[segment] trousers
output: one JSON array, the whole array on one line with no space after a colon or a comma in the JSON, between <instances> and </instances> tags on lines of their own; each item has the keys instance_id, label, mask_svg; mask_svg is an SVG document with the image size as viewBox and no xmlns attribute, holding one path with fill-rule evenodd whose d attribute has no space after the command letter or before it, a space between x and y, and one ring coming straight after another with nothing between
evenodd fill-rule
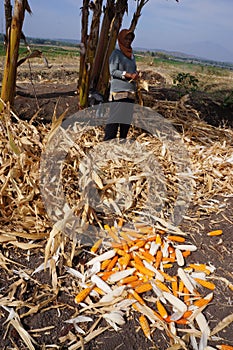
<instances>
[{"instance_id":1,"label":"trousers","mask_svg":"<svg viewBox=\"0 0 233 350\"><path fill-rule=\"evenodd\" d=\"M132 121L133 113L133 109L134 99L125 98L125 99L114 101L114 99L111 103L110 108L110 114L105 129L104 141L110 140L115 138L117 137L118 129L119 131L119 137L122 138L126 138Z\"/></svg>"}]
</instances>

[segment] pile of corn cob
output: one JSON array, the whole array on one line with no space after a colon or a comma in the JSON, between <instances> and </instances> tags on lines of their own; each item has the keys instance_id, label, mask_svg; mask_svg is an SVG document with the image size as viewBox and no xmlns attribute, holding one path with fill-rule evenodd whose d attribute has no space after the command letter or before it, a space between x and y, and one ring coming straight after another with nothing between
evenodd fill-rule
<instances>
[{"instance_id":1,"label":"pile of corn cob","mask_svg":"<svg viewBox=\"0 0 233 350\"><path fill-rule=\"evenodd\" d=\"M107 304L113 306L112 312L102 315L117 331L119 325L124 324L123 311L130 309L139 312L138 320L142 330L147 338L152 340L152 334L155 328L165 329L167 334L177 342L182 341L177 334L177 326L189 328L191 342L196 343L196 335L200 338L205 334L207 339L211 334L206 318L202 312L212 299L215 286L207 277L216 269L211 265L199 264L186 264L186 258L198 248L194 245L186 243L186 238L183 232L178 234L170 233L140 224L135 224L135 229L122 228L122 220L115 226L111 227L105 225L105 231L110 240L102 238L97 241L89 252L95 256L85 264L84 270L76 275L80 280L81 291L75 296L75 302L81 306L80 313L94 308L98 309L105 308ZM220 235L222 231L218 230L209 233L209 235ZM203 294L204 289L210 290ZM169 269L174 272L168 274Z\"/></svg>"}]
</instances>

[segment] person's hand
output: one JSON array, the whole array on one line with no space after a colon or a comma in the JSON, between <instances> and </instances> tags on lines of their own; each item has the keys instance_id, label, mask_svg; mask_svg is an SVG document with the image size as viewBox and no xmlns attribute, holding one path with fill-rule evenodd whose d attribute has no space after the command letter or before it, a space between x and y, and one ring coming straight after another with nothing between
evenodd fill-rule
<instances>
[{"instance_id":1,"label":"person's hand","mask_svg":"<svg viewBox=\"0 0 233 350\"><path fill-rule=\"evenodd\" d=\"M126 73L125 76L128 80L137 80L139 78L139 74L136 72L134 73Z\"/></svg>"}]
</instances>

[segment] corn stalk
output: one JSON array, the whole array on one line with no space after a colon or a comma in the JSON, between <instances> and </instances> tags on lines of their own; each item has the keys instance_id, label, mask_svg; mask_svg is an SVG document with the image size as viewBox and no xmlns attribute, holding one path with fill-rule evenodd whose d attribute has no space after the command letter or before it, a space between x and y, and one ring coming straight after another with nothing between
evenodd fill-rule
<instances>
[{"instance_id":1,"label":"corn stalk","mask_svg":"<svg viewBox=\"0 0 233 350\"><path fill-rule=\"evenodd\" d=\"M111 26L108 41L107 48L104 57L97 86L97 90L102 94L106 96L108 90L109 80L109 58L113 50L114 50L118 34L122 24L123 17L125 13L128 9L128 1L126 0L118 0L116 3L115 11L115 15Z\"/></svg>"},{"instance_id":2,"label":"corn stalk","mask_svg":"<svg viewBox=\"0 0 233 350\"><path fill-rule=\"evenodd\" d=\"M78 86L80 87L81 85L83 72L85 60L85 56L87 47L88 31L88 27L89 9L89 4L90 0L83 0L82 12L81 25L81 38L80 53L80 57L79 76L79 81Z\"/></svg>"},{"instance_id":3,"label":"corn stalk","mask_svg":"<svg viewBox=\"0 0 233 350\"><path fill-rule=\"evenodd\" d=\"M16 85L17 67L17 63L19 52L19 47L23 24L25 12L26 9L31 14L31 10L27 1L28 0L15 0L14 13L12 18L10 27L8 33L8 39L6 53L6 57L3 77L1 94L1 98L5 103L9 102L10 106L14 104L15 89ZM4 105L1 101L0 104L0 112L2 112ZM9 5L9 1L5 2Z\"/></svg>"},{"instance_id":4,"label":"corn stalk","mask_svg":"<svg viewBox=\"0 0 233 350\"><path fill-rule=\"evenodd\" d=\"M88 103L88 98L90 83L90 77L96 51L99 35L100 20L103 0L96 0L95 3L91 3L89 6L93 12L91 25L90 32L89 37L88 35L87 45L83 67L82 76L79 93L79 103L81 108L87 107Z\"/></svg>"},{"instance_id":5,"label":"corn stalk","mask_svg":"<svg viewBox=\"0 0 233 350\"><path fill-rule=\"evenodd\" d=\"M108 0L105 7L104 8L104 14L98 43L96 51L95 58L91 74L91 88L95 90L97 89L97 87L98 81L100 77L100 73L105 54L108 44L108 40L110 29L111 24L114 17L115 9L115 0Z\"/></svg>"},{"instance_id":6,"label":"corn stalk","mask_svg":"<svg viewBox=\"0 0 233 350\"><path fill-rule=\"evenodd\" d=\"M140 18L142 9L149 0L137 0L137 4L136 11L135 11L132 19L131 24L129 29L134 32L135 29L137 25L139 18Z\"/></svg>"},{"instance_id":7,"label":"corn stalk","mask_svg":"<svg viewBox=\"0 0 233 350\"><path fill-rule=\"evenodd\" d=\"M11 27L12 17L12 9L11 0L5 0L4 6L5 12L5 45L7 45L9 33L10 25Z\"/></svg>"}]
</instances>

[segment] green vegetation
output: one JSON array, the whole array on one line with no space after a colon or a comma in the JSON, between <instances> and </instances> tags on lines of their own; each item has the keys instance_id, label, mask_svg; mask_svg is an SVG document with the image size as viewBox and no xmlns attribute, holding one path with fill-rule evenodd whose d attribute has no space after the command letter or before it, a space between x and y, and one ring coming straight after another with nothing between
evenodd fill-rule
<instances>
[{"instance_id":1,"label":"green vegetation","mask_svg":"<svg viewBox=\"0 0 233 350\"><path fill-rule=\"evenodd\" d=\"M176 77L174 78L173 83L181 90L186 92L187 93L191 91L192 92L196 91L198 87L199 80L193 75L189 73L184 73L180 72L182 73L178 73Z\"/></svg>"},{"instance_id":2,"label":"green vegetation","mask_svg":"<svg viewBox=\"0 0 233 350\"><path fill-rule=\"evenodd\" d=\"M43 54L46 57L51 60L60 57L74 58L79 56L79 52L78 48L69 47L65 48L60 46L54 46L38 45L32 44L34 45L30 45L31 50L40 50ZM26 49L25 45L21 44L19 50L19 56L22 57L27 55L28 53L27 49ZM0 57L5 56L5 52L4 45L3 43L0 43Z\"/></svg>"}]
</instances>

